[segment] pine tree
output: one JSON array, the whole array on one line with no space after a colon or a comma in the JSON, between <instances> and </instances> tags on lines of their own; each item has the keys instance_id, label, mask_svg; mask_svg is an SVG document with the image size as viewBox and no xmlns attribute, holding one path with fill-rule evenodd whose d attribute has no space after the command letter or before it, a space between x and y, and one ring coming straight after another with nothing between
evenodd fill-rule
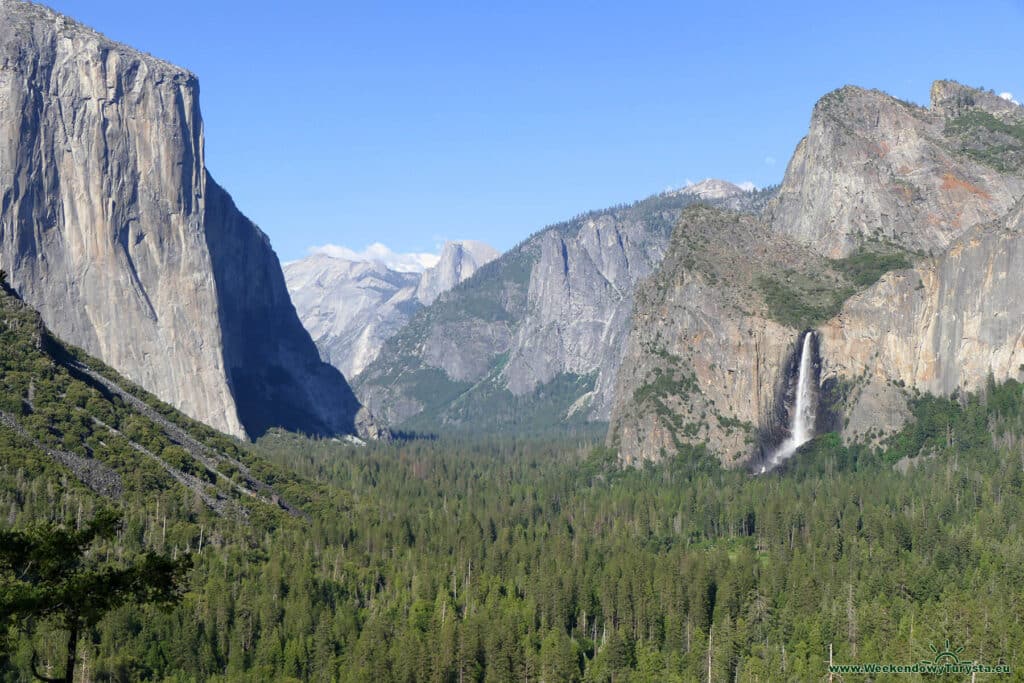
<instances>
[{"instance_id":1,"label":"pine tree","mask_svg":"<svg viewBox=\"0 0 1024 683\"><path fill-rule=\"evenodd\" d=\"M191 555L182 555L178 560L148 552L127 568L89 560L88 549L96 541L113 539L121 525L121 516L110 510L101 510L82 529L75 531L48 523L38 525L28 531L0 531L0 624L32 628L38 620L51 621L68 632L64 674L61 678L46 677L39 673L36 664L37 657L33 654L33 673L39 680L73 682L79 639L85 630L93 627L111 610L125 603L151 604L169 607L181 600L185 573L191 568Z\"/></svg>"}]
</instances>

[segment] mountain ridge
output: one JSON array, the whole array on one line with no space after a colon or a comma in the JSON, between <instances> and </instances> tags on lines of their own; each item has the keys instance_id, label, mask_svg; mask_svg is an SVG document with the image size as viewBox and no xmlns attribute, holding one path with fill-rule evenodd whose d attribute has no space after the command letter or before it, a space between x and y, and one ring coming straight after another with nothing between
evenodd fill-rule
<instances>
[{"instance_id":1,"label":"mountain ridge","mask_svg":"<svg viewBox=\"0 0 1024 683\"><path fill-rule=\"evenodd\" d=\"M776 232L808 244L827 245L827 256L840 257L853 253L860 239L885 239L913 251L943 250L965 227L1001 217L1024 191L1024 178L965 151L966 142L955 131L966 110L1010 116L1018 121L1024 120L1024 110L995 95L947 81L936 81L932 88L932 102L929 109L908 103L882 92L848 85L824 95L814 106L809 132L797 145L777 195L766 211ZM997 149L1007 137L997 131L990 131L977 142L991 151ZM1011 159L1020 154L1020 168L1024 168L1024 129L1020 130L1015 149L1005 152ZM983 126L970 126L979 133L986 132Z\"/></svg>"},{"instance_id":2,"label":"mountain ridge","mask_svg":"<svg viewBox=\"0 0 1024 683\"><path fill-rule=\"evenodd\" d=\"M660 259L675 220L683 207L703 201L693 194L663 193L633 203L585 213L537 232L417 313L405 328L387 341L380 357L353 381L358 395L372 410L391 424L416 430L497 428L550 429L607 420L614 375L628 326L633 287ZM762 205L772 193L771 188L716 200L749 210Z\"/></svg>"}]
</instances>

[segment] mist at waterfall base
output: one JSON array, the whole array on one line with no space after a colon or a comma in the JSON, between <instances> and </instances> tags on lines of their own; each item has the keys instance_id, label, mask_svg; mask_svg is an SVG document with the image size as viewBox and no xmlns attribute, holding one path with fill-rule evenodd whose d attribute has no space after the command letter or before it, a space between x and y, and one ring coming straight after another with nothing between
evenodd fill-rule
<instances>
[{"instance_id":1,"label":"mist at waterfall base","mask_svg":"<svg viewBox=\"0 0 1024 683\"><path fill-rule=\"evenodd\" d=\"M772 453L762 467L759 473L764 473L778 466L793 455L799 447L811 439L814 435L816 409L815 402L813 360L813 331L808 331L803 335L794 407L790 415L789 435Z\"/></svg>"}]
</instances>

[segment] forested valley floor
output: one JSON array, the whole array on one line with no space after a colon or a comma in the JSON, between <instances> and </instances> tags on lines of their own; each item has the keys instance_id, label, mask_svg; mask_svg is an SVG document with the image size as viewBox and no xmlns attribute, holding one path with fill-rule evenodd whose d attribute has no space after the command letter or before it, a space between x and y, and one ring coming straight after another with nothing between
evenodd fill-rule
<instances>
[{"instance_id":1,"label":"forested valley floor","mask_svg":"<svg viewBox=\"0 0 1024 683\"><path fill-rule=\"evenodd\" d=\"M761 477L721 469L700 450L681 454L662 467L619 471L612 453L586 442L465 439L420 440L364 447L273 432L246 454L266 481L305 512L301 517L258 508L245 517L218 516L188 488L129 480L120 506L127 524L117 539L98 551L108 561L152 549L195 554L186 600L170 612L125 606L107 616L80 647L86 671L97 680L588 681L686 681L711 680L808 681L825 677L830 643L837 662L913 662L931 658L948 638L963 659L1024 669L1024 540L1020 531L1024 513L1024 399L1021 384L1011 382L960 400L918 399L915 423L881 447L845 447L831 434L806 445L786 470ZM0 427L0 506L6 526L23 527L43 518L78 524L105 502ZM65 635L42 621L12 635L2 679L25 680L31 651L60 653ZM907 455L911 464L905 475L892 465Z\"/></svg>"}]
</instances>

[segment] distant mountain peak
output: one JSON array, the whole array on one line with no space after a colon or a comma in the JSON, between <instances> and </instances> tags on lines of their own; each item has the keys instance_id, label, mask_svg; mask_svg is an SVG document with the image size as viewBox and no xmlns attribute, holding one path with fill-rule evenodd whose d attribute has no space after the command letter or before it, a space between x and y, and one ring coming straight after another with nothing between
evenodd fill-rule
<instances>
[{"instance_id":1,"label":"distant mountain peak","mask_svg":"<svg viewBox=\"0 0 1024 683\"><path fill-rule=\"evenodd\" d=\"M417 293L417 299L426 306L432 303L439 295L472 276L477 269L500 256L500 252L485 243L471 240L460 240L445 242L439 262L424 271Z\"/></svg>"},{"instance_id":2,"label":"distant mountain peak","mask_svg":"<svg viewBox=\"0 0 1024 683\"><path fill-rule=\"evenodd\" d=\"M703 199L692 192L661 193L630 204L585 213L541 230L412 317L411 322L386 342L377 359L355 378L360 397L390 423L407 429L530 430L574 428L609 419L614 381L630 324L634 285L651 274L664 253L672 228L685 208L701 202L748 213L760 210L772 192L745 192L734 184L736 195L721 199Z\"/></svg>"},{"instance_id":3,"label":"distant mountain peak","mask_svg":"<svg viewBox=\"0 0 1024 683\"><path fill-rule=\"evenodd\" d=\"M671 193L677 195L688 195L711 200L725 199L743 194L748 191L739 185L720 179L709 178L697 183L692 184Z\"/></svg>"},{"instance_id":4,"label":"distant mountain peak","mask_svg":"<svg viewBox=\"0 0 1024 683\"><path fill-rule=\"evenodd\" d=\"M439 255L427 252L397 252L381 242L374 242L359 251L343 245L327 244L310 248L310 254L350 262L374 263L393 271L408 273L420 273L438 263Z\"/></svg>"},{"instance_id":5,"label":"distant mountain peak","mask_svg":"<svg viewBox=\"0 0 1024 683\"><path fill-rule=\"evenodd\" d=\"M451 250L461 249L472 254L475 258L486 261L492 260L501 255L501 252L485 242L474 240L452 240L446 241L442 249L442 259L444 252Z\"/></svg>"},{"instance_id":6,"label":"distant mountain peak","mask_svg":"<svg viewBox=\"0 0 1024 683\"><path fill-rule=\"evenodd\" d=\"M284 271L292 301L304 325L316 343L322 358L341 370L347 376L355 376L376 358L385 341L401 328L417 309L432 302L443 293L471 276L481 266L500 256L500 252L483 242L472 240L458 240L445 243L439 256L430 254L398 254L378 242L359 253L344 247L320 247L308 257L285 265ZM406 266L411 262L425 263L429 255L434 264L415 271Z\"/></svg>"}]
</instances>

